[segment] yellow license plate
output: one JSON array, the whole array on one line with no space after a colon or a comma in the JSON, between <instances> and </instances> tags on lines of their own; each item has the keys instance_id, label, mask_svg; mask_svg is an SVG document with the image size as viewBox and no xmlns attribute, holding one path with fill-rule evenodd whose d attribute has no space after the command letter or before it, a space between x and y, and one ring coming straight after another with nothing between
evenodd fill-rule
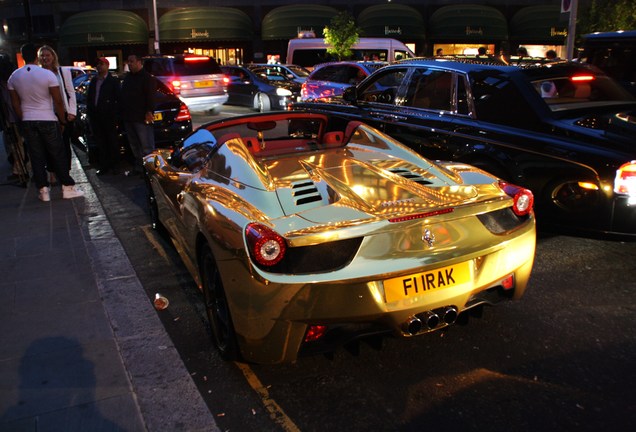
<instances>
[{"instance_id":1,"label":"yellow license plate","mask_svg":"<svg viewBox=\"0 0 636 432\"><path fill-rule=\"evenodd\" d=\"M433 291L437 291L459 285L470 281L471 277L470 266L469 262L462 263L429 271L391 279L384 281L384 286L386 302L389 303L409 298L417 297Z\"/></svg>"},{"instance_id":2,"label":"yellow license plate","mask_svg":"<svg viewBox=\"0 0 636 432\"><path fill-rule=\"evenodd\" d=\"M156 112L155 114L154 112L153 120L156 121L160 121L164 118L163 117L161 112Z\"/></svg>"},{"instance_id":3,"label":"yellow license plate","mask_svg":"<svg viewBox=\"0 0 636 432\"><path fill-rule=\"evenodd\" d=\"M213 81L207 80L205 81L200 81L194 82L194 87L198 88L205 87L211 87L214 85Z\"/></svg>"}]
</instances>

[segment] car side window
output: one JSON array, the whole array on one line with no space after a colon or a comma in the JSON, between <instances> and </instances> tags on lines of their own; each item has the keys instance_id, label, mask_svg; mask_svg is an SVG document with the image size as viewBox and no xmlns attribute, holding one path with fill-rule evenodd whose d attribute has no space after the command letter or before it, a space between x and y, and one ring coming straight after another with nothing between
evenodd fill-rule
<instances>
[{"instance_id":1,"label":"car side window","mask_svg":"<svg viewBox=\"0 0 636 432\"><path fill-rule=\"evenodd\" d=\"M405 105L419 108L449 111L451 110L452 94L452 82L453 74L449 72L425 68L418 68L414 73L409 83Z\"/></svg>"},{"instance_id":2,"label":"car side window","mask_svg":"<svg viewBox=\"0 0 636 432\"><path fill-rule=\"evenodd\" d=\"M529 107L524 96L508 76L498 71L477 71L469 73L471 87L473 95L476 115L479 120L500 124L532 129L538 120L533 108ZM514 104L509 101L516 101Z\"/></svg>"},{"instance_id":3,"label":"car side window","mask_svg":"<svg viewBox=\"0 0 636 432\"><path fill-rule=\"evenodd\" d=\"M347 74L345 82L350 84L355 85L362 81L366 76L366 74L363 69L359 68L355 66L347 67L346 74Z\"/></svg>"},{"instance_id":4,"label":"car side window","mask_svg":"<svg viewBox=\"0 0 636 432\"><path fill-rule=\"evenodd\" d=\"M169 75L169 71L166 67L164 59L156 58L158 59L152 59L148 61L150 67L145 69L151 74L157 76L162 76Z\"/></svg>"},{"instance_id":5,"label":"car side window","mask_svg":"<svg viewBox=\"0 0 636 432\"><path fill-rule=\"evenodd\" d=\"M334 73L334 68L330 66L325 66L315 71L312 77L312 79L316 80L325 81L334 81L333 77Z\"/></svg>"},{"instance_id":6,"label":"car side window","mask_svg":"<svg viewBox=\"0 0 636 432\"><path fill-rule=\"evenodd\" d=\"M408 70L407 68L391 68L386 70L377 72L369 81L365 82L364 87L361 87L358 92L358 100L362 102L366 102L392 104L396 104L396 97L400 86L404 80Z\"/></svg>"}]
</instances>

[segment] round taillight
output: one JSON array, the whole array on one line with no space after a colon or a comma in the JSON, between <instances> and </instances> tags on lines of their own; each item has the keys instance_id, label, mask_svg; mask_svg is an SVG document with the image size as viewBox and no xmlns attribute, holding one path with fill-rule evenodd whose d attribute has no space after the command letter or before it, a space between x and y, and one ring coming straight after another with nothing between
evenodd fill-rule
<instances>
[{"instance_id":1,"label":"round taillight","mask_svg":"<svg viewBox=\"0 0 636 432\"><path fill-rule=\"evenodd\" d=\"M503 191L509 196L513 198L513 212L518 216L524 216L533 211L534 197L530 190L505 182L498 182Z\"/></svg>"},{"instance_id":2,"label":"round taillight","mask_svg":"<svg viewBox=\"0 0 636 432\"><path fill-rule=\"evenodd\" d=\"M282 260L285 254L286 248L286 243L283 237L271 229L263 225L256 223L250 223L246 228L245 233L251 257L259 264L265 266L273 266Z\"/></svg>"}]
</instances>

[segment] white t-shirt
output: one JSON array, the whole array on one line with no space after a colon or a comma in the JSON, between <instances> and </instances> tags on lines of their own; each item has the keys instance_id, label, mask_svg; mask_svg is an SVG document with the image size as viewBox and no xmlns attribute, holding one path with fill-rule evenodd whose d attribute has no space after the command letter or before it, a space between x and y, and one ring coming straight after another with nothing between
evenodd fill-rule
<instances>
[{"instance_id":1,"label":"white t-shirt","mask_svg":"<svg viewBox=\"0 0 636 432\"><path fill-rule=\"evenodd\" d=\"M16 91L20 97L23 121L57 121L49 88L52 87L59 87L58 79L52 72L32 64L28 64L13 72L8 81L8 89Z\"/></svg>"}]
</instances>

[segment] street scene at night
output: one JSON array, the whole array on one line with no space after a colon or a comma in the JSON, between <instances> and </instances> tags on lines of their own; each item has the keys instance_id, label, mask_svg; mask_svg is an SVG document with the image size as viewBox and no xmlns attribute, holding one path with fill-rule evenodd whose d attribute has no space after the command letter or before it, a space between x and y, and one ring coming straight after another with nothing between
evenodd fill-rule
<instances>
[{"instance_id":1,"label":"street scene at night","mask_svg":"<svg viewBox=\"0 0 636 432\"><path fill-rule=\"evenodd\" d=\"M0 1L4 27L0 35L1 84L0 213L0 431L416 431L443 428L453 431L567 431L628 430L636 420L636 263L636 90L634 5L623 2L575 1L460 3L378 2L273 4L141 1L128 5L97 2L91 10L63 1Z\"/></svg>"}]
</instances>

